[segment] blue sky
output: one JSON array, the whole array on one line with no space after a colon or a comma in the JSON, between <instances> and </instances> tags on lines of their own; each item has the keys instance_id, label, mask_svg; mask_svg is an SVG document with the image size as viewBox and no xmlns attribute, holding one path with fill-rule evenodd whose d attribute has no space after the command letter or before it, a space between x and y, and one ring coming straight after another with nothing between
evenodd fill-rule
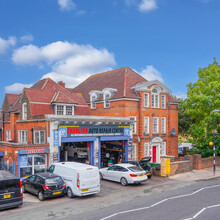
<instances>
[{"instance_id":1,"label":"blue sky","mask_svg":"<svg viewBox=\"0 0 220 220\"><path fill-rule=\"evenodd\" d=\"M200 67L204 67L213 62L213 56L220 62L220 0L31 0L22 0L16 1L0 0L0 100L2 104L5 93L20 93L23 87L29 87L43 77L50 77L56 81L63 80L69 87L73 87L92 74L127 66L141 74L149 80L158 79L163 83L176 95L180 97L186 97L187 90L186 85L197 80L197 72Z\"/></svg>"}]
</instances>

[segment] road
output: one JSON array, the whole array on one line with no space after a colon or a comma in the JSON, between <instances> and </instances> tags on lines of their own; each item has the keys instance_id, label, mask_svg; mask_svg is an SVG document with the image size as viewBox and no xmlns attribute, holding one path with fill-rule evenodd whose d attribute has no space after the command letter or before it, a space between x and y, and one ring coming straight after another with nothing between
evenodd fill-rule
<instances>
[{"instance_id":1,"label":"road","mask_svg":"<svg viewBox=\"0 0 220 220\"><path fill-rule=\"evenodd\" d=\"M171 180L169 179L155 176L144 184L138 185L132 185L124 187L117 183L106 181L102 181L101 189L101 193L96 195L87 197L70 199L66 197L54 199L50 199L43 202L40 202L37 197L27 194L24 195L24 202L23 206L17 209L12 209L1 212L0 219L23 219L59 219L94 220L114 220L118 219L122 220L137 219L192 219L198 213L205 208L205 210L198 215L196 219L207 219L207 215L211 219L219 219L220 213L220 206L215 206L220 204L220 180L215 180L195 182Z\"/></svg>"}]
</instances>

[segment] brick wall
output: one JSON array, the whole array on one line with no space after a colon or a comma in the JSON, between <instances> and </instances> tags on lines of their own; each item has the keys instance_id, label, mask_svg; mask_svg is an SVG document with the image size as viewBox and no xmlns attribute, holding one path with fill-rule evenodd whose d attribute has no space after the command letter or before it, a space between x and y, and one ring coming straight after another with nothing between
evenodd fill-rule
<instances>
[{"instance_id":1,"label":"brick wall","mask_svg":"<svg viewBox=\"0 0 220 220\"><path fill-rule=\"evenodd\" d=\"M213 167L213 157L205 158L201 158L201 155L197 154L193 155L193 165L194 169L198 170L201 169L207 168L209 167ZM218 156L215 158L216 166L219 166L220 164L220 156Z\"/></svg>"}]
</instances>

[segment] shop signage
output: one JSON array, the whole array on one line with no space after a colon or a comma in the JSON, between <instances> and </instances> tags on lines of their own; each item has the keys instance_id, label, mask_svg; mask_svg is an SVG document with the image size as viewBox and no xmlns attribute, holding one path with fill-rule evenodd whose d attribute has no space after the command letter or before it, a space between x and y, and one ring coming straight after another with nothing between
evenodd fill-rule
<instances>
[{"instance_id":1,"label":"shop signage","mask_svg":"<svg viewBox=\"0 0 220 220\"><path fill-rule=\"evenodd\" d=\"M43 149L38 149L34 150L26 150L26 154L30 154L39 153L43 153L46 151Z\"/></svg>"},{"instance_id":2,"label":"shop signage","mask_svg":"<svg viewBox=\"0 0 220 220\"><path fill-rule=\"evenodd\" d=\"M18 150L18 153L19 155L24 154L28 154L43 153L49 153L50 150L46 148L44 149L37 149L23 150Z\"/></svg>"},{"instance_id":3,"label":"shop signage","mask_svg":"<svg viewBox=\"0 0 220 220\"><path fill-rule=\"evenodd\" d=\"M59 144L59 131L54 131L54 136L53 134L54 139L53 142L53 146L57 146L58 148Z\"/></svg>"},{"instance_id":4,"label":"shop signage","mask_svg":"<svg viewBox=\"0 0 220 220\"><path fill-rule=\"evenodd\" d=\"M27 165L27 161L28 163L27 159L27 155L21 155L20 160L20 167L26 167Z\"/></svg>"},{"instance_id":5,"label":"shop signage","mask_svg":"<svg viewBox=\"0 0 220 220\"><path fill-rule=\"evenodd\" d=\"M84 136L110 136L114 135L121 136L129 136L130 132L130 127L128 126L60 126L59 129L61 132L61 137L65 137Z\"/></svg>"}]
</instances>

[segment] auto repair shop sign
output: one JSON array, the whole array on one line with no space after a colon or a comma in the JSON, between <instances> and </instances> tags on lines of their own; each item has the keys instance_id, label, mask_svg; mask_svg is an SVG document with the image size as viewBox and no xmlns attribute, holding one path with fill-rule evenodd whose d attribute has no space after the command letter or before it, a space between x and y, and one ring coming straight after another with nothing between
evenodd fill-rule
<instances>
[{"instance_id":1,"label":"auto repair shop sign","mask_svg":"<svg viewBox=\"0 0 220 220\"><path fill-rule=\"evenodd\" d=\"M85 136L125 136L129 135L130 130L129 126L60 126L59 129L61 132L61 137L66 137Z\"/></svg>"}]
</instances>

